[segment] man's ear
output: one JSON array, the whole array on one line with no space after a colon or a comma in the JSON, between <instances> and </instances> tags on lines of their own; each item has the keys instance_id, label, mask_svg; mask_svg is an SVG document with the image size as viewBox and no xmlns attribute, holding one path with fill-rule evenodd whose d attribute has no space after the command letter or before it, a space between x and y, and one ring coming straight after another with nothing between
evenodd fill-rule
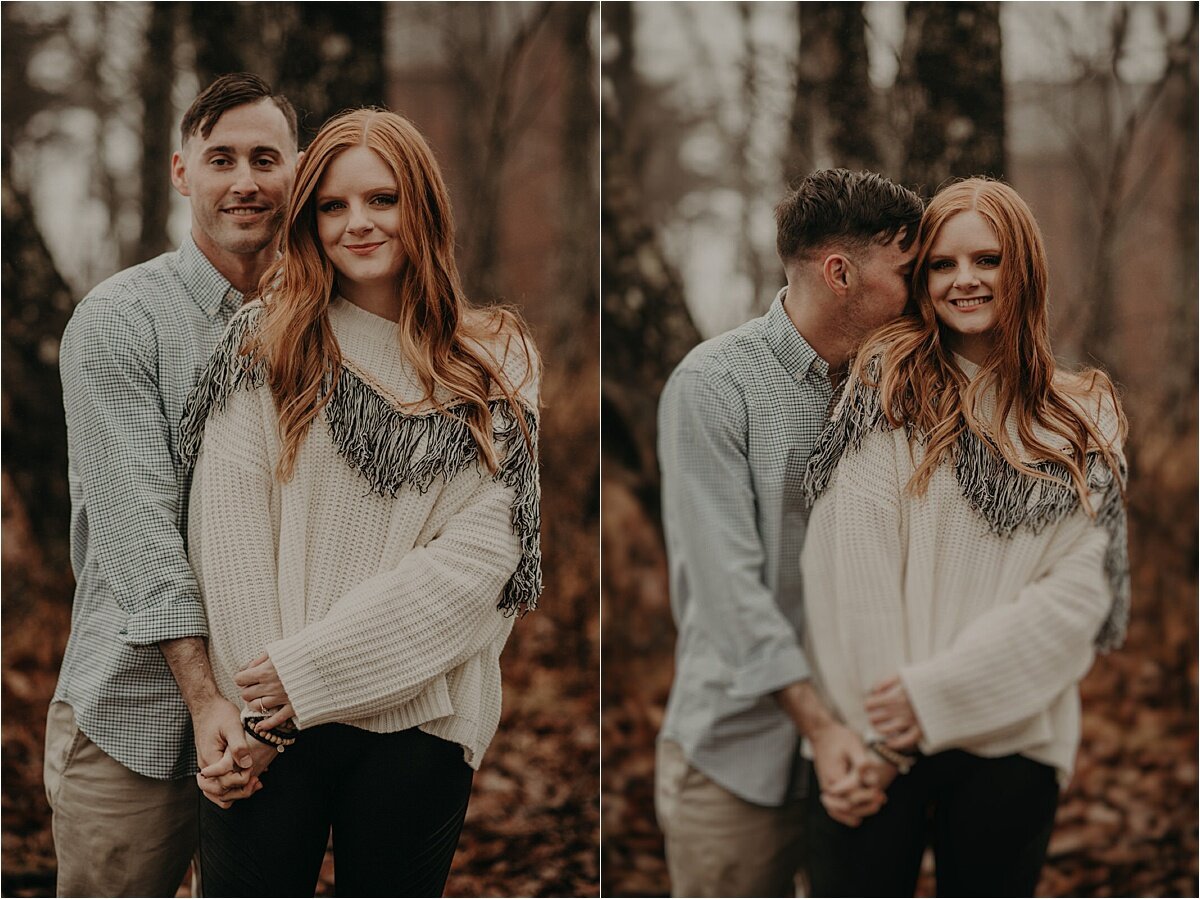
<instances>
[{"instance_id":1,"label":"man's ear","mask_svg":"<svg viewBox=\"0 0 1200 899\"><path fill-rule=\"evenodd\" d=\"M822 275L827 286L834 294L840 297L845 297L849 292L853 275L852 270L852 264L848 258L840 253L831 253L825 257L822 263Z\"/></svg>"},{"instance_id":2,"label":"man's ear","mask_svg":"<svg viewBox=\"0 0 1200 899\"><path fill-rule=\"evenodd\" d=\"M171 182L179 194L185 197L190 197L190 188L188 182L185 162L181 153L177 151L172 156L170 166L170 172Z\"/></svg>"}]
</instances>

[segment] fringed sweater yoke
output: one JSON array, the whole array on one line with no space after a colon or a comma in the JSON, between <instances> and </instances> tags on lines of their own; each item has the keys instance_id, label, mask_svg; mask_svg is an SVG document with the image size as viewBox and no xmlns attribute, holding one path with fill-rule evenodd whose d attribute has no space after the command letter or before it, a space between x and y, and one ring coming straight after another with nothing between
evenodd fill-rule
<instances>
[{"instance_id":1,"label":"fringed sweater yoke","mask_svg":"<svg viewBox=\"0 0 1200 899\"><path fill-rule=\"evenodd\" d=\"M954 450L954 460L937 467L923 497L906 495L905 488L924 452L918 435L890 429L880 412L878 392L852 380L810 460L805 484L815 499L802 558L808 625L805 640L819 688L841 718L869 739L877 739L862 707L868 692L885 677L900 675L923 731L923 752L957 748L990 757L1018 753L1056 768L1063 784L1069 779L1080 736L1079 681L1090 668L1096 648L1108 649L1121 641L1128 609L1128 569L1120 472L1109 472L1098 452L1089 452L1087 470L1095 518L1088 517L1065 473L1043 463L1036 467L1056 477L1053 484L1017 472L975 435L963 435ZM1117 433L1117 417L1109 402L1085 410L1111 438ZM981 411L987 421L994 407L994 392L984 392ZM978 375L974 364L955 357L968 378ZM1014 423L1008 433L1021 448Z\"/></svg>"},{"instance_id":2,"label":"fringed sweater yoke","mask_svg":"<svg viewBox=\"0 0 1200 899\"><path fill-rule=\"evenodd\" d=\"M227 698L242 706L232 676L265 651L270 655L303 728L337 721L380 733L414 727L463 745L466 761L476 768L499 723L501 704L499 657L518 611L533 608L541 588L536 443L531 453L505 399L491 401L500 472L489 474L462 419L416 403L425 392L401 353L395 325L338 298L330 308L330 321L344 359L343 371L326 406L301 444L292 479L281 485L274 475L281 451L276 410L262 370L237 351L257 323L262 307L252 303L238 314L194 394L183 423L182 454L195 465L189 512L189 553L204 598L210 629L210 654L218 686ZM534 351L516 342L491 348L514 385L523 382ZM532 377L521 393L522 407L536 442L537 382ZM452 397L438 397L456 414Z\"/></svg>"}]
</instances>

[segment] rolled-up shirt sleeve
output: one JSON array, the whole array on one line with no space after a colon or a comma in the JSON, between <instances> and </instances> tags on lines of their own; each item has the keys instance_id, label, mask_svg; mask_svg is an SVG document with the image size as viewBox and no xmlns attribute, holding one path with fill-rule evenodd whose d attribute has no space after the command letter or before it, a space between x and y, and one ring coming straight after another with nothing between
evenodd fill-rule
<instances>
[{"instance_id":1,"label":"rolled-up shirt sleeve","mask_svg":"<svg viewBox=\"0 0 1200 899\"><path fill-rule=\"evenodd\" d=\"M60 358L71 472L82 498L89 551L96 554L99 569L128 620L119 637L128 644L141 645L191 636L207 636L204 612L180 531L180 493L178 475L170 444L171 427L156 380L155 336L151 324L124 310L121 304L100 295L81 302L63 335Z\"/></svg>"},{"instance_id":2,"label":"rolled-up shirt sleeve","mask_svg":"<svg viewBox=\"0 0 1200 899\"><path fill-rule=\"evenodd\" d=\"M675 597L677 612L712 644L731 672L730 695L752 700L809 677L809 666L794 628L779 607L765 577L766 555L758 524L755 485L747 453L748 429L746 404L735 385L701 370L678 370L664 390L659 409L659 448L664 488L664 519L672 568L686 571L688 577L671 579L687 595Z\"/></svg>"}]
</instances>

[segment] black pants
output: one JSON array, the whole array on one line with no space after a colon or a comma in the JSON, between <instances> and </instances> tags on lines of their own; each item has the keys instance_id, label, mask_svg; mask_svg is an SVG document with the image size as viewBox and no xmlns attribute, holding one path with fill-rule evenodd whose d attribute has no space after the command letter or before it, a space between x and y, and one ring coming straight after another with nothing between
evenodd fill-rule
<instances>
[{"instance_id":1,"label":"black pants","mask_svg":"<svg viewBox=\"0 0 1200 899\"><path fill-rule=\"evenodd\" d=\"M468 806L473 772L464 760L461 747L415 729L382 735L335 723L302 731L296 744L275 759L262 778L263 790L225 810L201 798L200 841L202 887L205 897L314 896L331 827L338 896L441 896Z\"/></svg>"},{"instance_id":2,"label":"black pants","mask_svg":"<svg viewBox=\"0 0 1200 899\"><path fill-rule=\"evenodd\" d=\"M988 759L955 750L920 759L907 775L898 775L888 791L887 804L855 829L831 820L816 794L810 797L808 819L808 871L814 896L914 896L924 849L933 842L938 896L1033 896L1053 826L1058 797L1055 769L1017 755Z\"/></svg>"}]
</instances>

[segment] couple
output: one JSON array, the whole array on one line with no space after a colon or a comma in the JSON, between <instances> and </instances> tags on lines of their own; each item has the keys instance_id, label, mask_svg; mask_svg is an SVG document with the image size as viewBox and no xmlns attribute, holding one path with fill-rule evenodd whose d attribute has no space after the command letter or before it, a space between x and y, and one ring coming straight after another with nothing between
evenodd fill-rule
<instances>
[{"instance_id":1,"label":"couple","mask_svg":"<svg viewBox=\"0 0 1200 899\"><path fill-rule=\"evenodd\" d=\"M59 862L58 895L173 895L197 846L205 895L313 895L332 827L339 893L350 895L441 895L464 818L473 776L500 721L499 655L518 611L534 607L541 583L536 445L538 360L522 324L509 311L471 309L458 279L449 199L433 154L411 123L392 113L367 108L336 116L299 155L295 110L256 75L221 76L188 108L171 171L172 183L191 203L191 232L179 250L118 274L81 300L63 337L61 356L70 458L73 559L77 583L71 635L48 719L45 776Z\"/></svg>"},{"instance_id":2,"label":"couple","mask_svg":"<svg viewBox=\"0 0 1200 899\"><path fill-rule=\"evenodd\" d=\"M792 896L802 867L812 895L912 896L926 843L933 842L939 895L1032 895L1045 857L1060 789L1069 778L1080 736L1079 683L1096 652L1121 642L1129 605L1124 512L1123 416L1112 385L1101 372L1057 370L1048 344L1046 263L1040 233L1027 205L1005 184L976 177L946 186L929 202L875 174L831 170L812 173L776 208L779 250L788 281L766 316L695 348L671 377L660 403L660 454L672 608L678 628L675 677L658 746L656 801L675 896Z\"/></svg>"}]
</instances>

